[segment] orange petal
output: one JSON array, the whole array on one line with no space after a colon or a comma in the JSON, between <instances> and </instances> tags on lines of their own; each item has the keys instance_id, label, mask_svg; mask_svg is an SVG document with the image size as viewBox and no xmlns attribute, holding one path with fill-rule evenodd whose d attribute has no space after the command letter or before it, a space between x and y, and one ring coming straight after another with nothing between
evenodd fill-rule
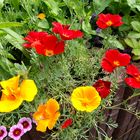
<instances>
[{"instance_id":1,"label":"orange petal","mask_svg":"<svg viewBox=\"0 0 140 140\"><path fill-rule=\"evenodd\" d=\"M31 101L32 101L37 93L37 88L33 80L28 80L30 79L26 80L23 80L20 86L20 93L23 99L30 102Z\"/></svg>"},{"instance_id":2,"label":"orange petal","mask_svg":"<svg viewBox=\"0 0 140 140\"><path fill-rule=\"evenodd\" d=\"M54 114L59 110L59 106L58 102L54 99L52 98L48 100L46 104L46 111L50 113L48 114Z\"/></svg>"},{"instance_id":3,"label":"orange petal","mask_svg":"<svg viewBox=\"0 0 140 140\"><path fill-rule=\"evenodd\" d=\"M48 123L48 129L51 129L49 130L53 129L53 128L56 123L56 122L58 119L60 115L60 113L58 111L54 116L54 118L50 119Z\"/></svg>"}]
</instances>

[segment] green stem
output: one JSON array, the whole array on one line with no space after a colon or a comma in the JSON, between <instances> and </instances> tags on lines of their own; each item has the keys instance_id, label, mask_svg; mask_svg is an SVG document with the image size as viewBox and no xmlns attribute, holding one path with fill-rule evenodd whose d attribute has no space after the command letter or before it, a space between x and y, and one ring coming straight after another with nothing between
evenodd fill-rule
<instances>
[{"instance_id":1,"label":"green stem","mask_svg":"<svg viewBox=\"0 0 140 140\"><path fill-rule=\"evenodd\" d=\"M136 94L135 94L131 96L122 102L116 105L109 107L104 107L107 109L112 109L121 105L125 103L129 100L133 98L133 97L140 96L140 93Z\"/></svg>"}]
</instances>

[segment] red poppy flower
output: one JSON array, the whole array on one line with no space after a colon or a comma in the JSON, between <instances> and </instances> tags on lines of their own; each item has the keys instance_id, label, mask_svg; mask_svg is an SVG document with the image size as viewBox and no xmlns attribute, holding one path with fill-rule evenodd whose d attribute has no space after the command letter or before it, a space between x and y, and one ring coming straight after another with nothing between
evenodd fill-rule
<instances>
[{"instance_id":1,"label":"red poppy flower","mask_svg":"<svg viewBox=\"0 0 140 140\"><path fill-rule=\"evenodd\" d=\"M22 45L26 48L32 48L41 43L40 41L44 39L42 38L46 38L48 35L48 33L46 32L39 32L33 31L29 32L29 34L23 39L26 41L28 41Z\"/></svg>"},{"instance_id":2,"label":"red poppy flower","mask_svg":"<svg viewBox=\"0 0 140 140\"><path fill-rule=\"evenodd\" d=\"M35 48L36 52L39 54L47 56L50 56L62 53L64 52L64 41L58 41L57 37L53 35L50 35L45 32L30 32L24 39L28 41L27 43L23 44L24 47L29 48Z\"/></svg>"},{"instance_id":3,"label":"red poppy flower","mask_svg":"<svg viewBox=\"0 0 140 140\"><path fill-rule=\"evenodd\" d=\"M122 17L120 15L106 14L99 14L99 17L96 23L97 24L99 28L104 29L110 26L117 27L122 25L124 23L120 20L122 20Z\"/></svg>"},{"instance_id":4,"label":"red poppy flower","mask_svg":"<svg viewBox=\"0 0 140 140\"><path fill-rule=\"evenodd\" d=\"M71 30L69 29L69 25L65 25L61 24L58 22L53 22L52 25L54 26L52 30L54 33L59 34L60 34L61 39L64 40L71 40L77 38L79 38L83 36L83 33L79 30Z\"/></svg>"},{"instance_id":5,"label":"red poppy flower","mask_svg":"<svg viewBox=\"0 0 140 140\"><path fill-rule=\"evenodd\" d=\"M73 121L70 117L69 119L68 119L62 124L61 128L63 129L67 128L67 127L72 125Z\"/></svg>"},{"instance_id":6,"label":"red poppy flower","mask_svg":"<svg viewBox=\"0 0 140 140\"><path fill-rule=\"evenodd\" d=\"M123 53L121 53L117 50L111 49L107 51L104 58L102 60L101 65L104 70L108 72L113 72L113 70L117 67L123 66L127 66L130 62L131 57L130 56L130 55Z\"/></svg>"},{"instance_id":7,"label":"red poppy flower","mask_svg":"<svg viewBox=\"0 0 140 140\"><path fill-rule=\"evenodd\" d=\"M99 80L94 84L93 83L93 87L95 87L97 91L98 91L100 96L102 97L100 98L105 98L109 95L110 91L111 82L107 81Z\"/></svg>"},{"instance_id":8,"label":"red poppy flower","mask_svg":"<svg viewBox=\"0 0 140 140\"><path fill-rule=\"evenodd\" d=\"M140 88L140 71L136 66L131 64L132 65L128 65L126 69L126 73L132 77L129 77L125 78L125 82L130 86L134 88Z\"/></svg>"}]
</instances>

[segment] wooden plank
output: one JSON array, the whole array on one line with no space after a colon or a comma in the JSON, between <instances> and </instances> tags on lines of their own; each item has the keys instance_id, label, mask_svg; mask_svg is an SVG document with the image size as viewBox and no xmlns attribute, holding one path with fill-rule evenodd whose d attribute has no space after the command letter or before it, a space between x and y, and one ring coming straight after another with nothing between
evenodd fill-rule
<instances>
[{"instance_id":1,"label":"wooden plank","mask_svg":"<svg viewBox=\"0 0 140 140\"><path fill-rule=\"evenodd\" d=\"M115 105L120 103L124 100L123 99L125 92L125 88L123 84L121 85L120 86L116 93L115 99L113 103L113 105ZM120 110L118 109L114 109L110 110L110 113L108 117L108 122L110 118L111 117L114 122L117 122L117 120L119 113ZM115 128L109 129L110 128L106 128L106 131L109 137L112 137L113 131L114 133ZM118 107L120 107L119 105Z\"/></svg>"},{"instance_id":2,"label":"wooden plank","mask_svg":"<svg viewBox=\"0 0 140 140\"><path fill-rule=\"evenodd\" d=\"M122 110L120 110L119 113L117 120L118 126L114 131L112 135L114 139L117 139L121 137L125 132L125 130L129 122L127 121L128 117L128 113L126 111ZM129 96L133 94L133 92L132 88L126 87L124 94L123 100L127 99ZM121 106L119 107L123 108L123 106Z\"/></svg>"},{"instance_id":3,"label":"wooden plank","mask_svg":"<svg viewBox=\"0 0 140 140\"><path fill-rule=\"evenodd\" d=\"M127 121L129 122L126 128L124 137L122 138L125 140L129 138L129 137L130 132L131 134L132 126L134 127L136 126L133 126L135 120L137 120L137 117L136 119L134 115L129 113L127 119L128 117ZM140 97L137 96L137 97L132 98L129 103L129 104L133 104L133 106L131 107L138 109L139 108L138 104L139 104Z\"/></svg>"}]
</instances>

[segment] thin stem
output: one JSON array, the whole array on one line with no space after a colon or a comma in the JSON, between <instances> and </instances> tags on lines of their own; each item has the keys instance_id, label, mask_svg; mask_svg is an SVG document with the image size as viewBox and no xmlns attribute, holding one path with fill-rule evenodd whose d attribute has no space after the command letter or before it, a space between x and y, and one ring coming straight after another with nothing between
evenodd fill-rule
<instances>
[{"instance_id":1,"label":"thin stem","mask_svg":"<svg viewBox=\"0 0 140 140\"><path fill-rule=\"evenodd\" d=\"M121 105L125 103L129 100L133 98L133 97L140 96L140 93L136 94L135 94L131 96L122 102L116 105L109 107L104 107L107 109L112 109Z\"/></svg>"}]
</instances>

